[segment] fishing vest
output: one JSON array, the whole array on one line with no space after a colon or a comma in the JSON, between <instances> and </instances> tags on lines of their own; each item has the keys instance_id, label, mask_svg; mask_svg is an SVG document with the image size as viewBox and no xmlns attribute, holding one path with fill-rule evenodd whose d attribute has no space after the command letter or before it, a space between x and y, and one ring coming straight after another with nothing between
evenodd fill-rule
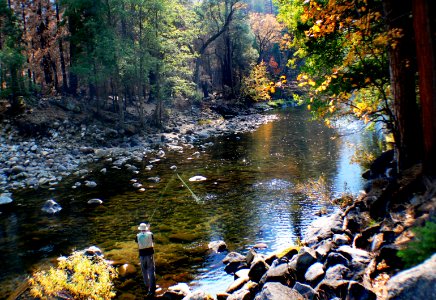
<instances>
[{"instance_id":1,"label":"fishing vest","mask_svg":"<svg viewBox=\"0 0 436 300\"><path fill-rule=\"evenodd\" d=\"M142 249L149 248L153 247L152 233L150 232L141 232L137 234L137 238L139 249Z\"/></svg>"}]
</instances>

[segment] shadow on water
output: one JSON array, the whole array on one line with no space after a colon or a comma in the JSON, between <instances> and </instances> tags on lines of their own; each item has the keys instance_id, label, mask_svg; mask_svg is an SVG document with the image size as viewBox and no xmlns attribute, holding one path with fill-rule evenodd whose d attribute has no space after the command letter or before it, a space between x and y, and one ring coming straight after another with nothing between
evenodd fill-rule
<instances>
[{"instance_id":1,"label":"shadow on water","mask_svg":"<svg viewBox=\"0 0 436 300\"><path fill-rule=\"evenodd\" d=\"M344 181L351 192L356 192L361 188L360 167L349 163L351 152L348 142L359 143L367 137L361 133L336 138L337 132L318 123L308 121L308 113L300 108L279 112L280 120L262 126L253 133L231 135L211 139L212 146L201 152L199 156L193 154L197 149L186 150L182 153L169 153L149 171L144 170L149 161L134 164L142 170L136 175L124 169L118 170L107 166L108 172L104 176L97 169L87 178L98 183L96 189L71 189L73 182L68 182L54 191L44 190L22 192L14 196L16 205L12 212L5 212L1 215L0 228L0 258L3 263L0 278L0 295L7 295L24 276L32 272L37 265L60 255L67 255L74 249L82 249L91 245L96 245L104 250L106 257L119 263L130 263L138 267L137 276L119 286L121 292L126 292L141 296L142 287L134 238L139 222L150 221L156 242L156 261L158 284L164 287L180 282L191 282L194 289L201 288L212 294L224 291L233 278L225 273L221 261L225 254L213 254L208 252L207 245L210 241L224 240L232 251L244 252L257 243L262 242L268 244L265 254L274 251L293 243L304 234L306 228L323 206L329 211L336 209L329 204L312 200L294 191L295 184L324 175L337 194L344 189ZM54 199L64 208L58 215L50 216L44 214L40 209L43 203L50 198ZM196 201L171 169L171 165L177 165L177 172L202 201ZM90 198L99 198L104 201L103 205L90 207L87 202ZM145 192L140 192L132 186L131 178L143 184ZM196 175L206 176L207 180L199 182L188 182L189 178Z\"/></svg>"}]
</instances>

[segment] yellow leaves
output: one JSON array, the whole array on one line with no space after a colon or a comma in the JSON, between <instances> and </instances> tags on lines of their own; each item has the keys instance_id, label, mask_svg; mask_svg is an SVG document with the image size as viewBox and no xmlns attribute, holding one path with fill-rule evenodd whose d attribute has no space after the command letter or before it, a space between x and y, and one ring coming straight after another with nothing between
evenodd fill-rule
<instances>
[{"instance_id":1,"label":"yellow leaves","mask_svg":"<svg viewBox=\"0 0 436 300\"><path fill-rule=\"evenodd\" d=\"M316 85L316 82L311 79L309 79L308 82L309 85L313 87L314 86Z\"/></svg>"},{"instance_id":2,"label":"yellow leaves","mask_svg":"<svg viewBox=\"0 0 436 300\"><path fill-rule=\"evenodd\" d=\"M311 110L311 105L309 105L311 104L307 105L307 109L310 110Z\"/></svg>"}]
</instances>

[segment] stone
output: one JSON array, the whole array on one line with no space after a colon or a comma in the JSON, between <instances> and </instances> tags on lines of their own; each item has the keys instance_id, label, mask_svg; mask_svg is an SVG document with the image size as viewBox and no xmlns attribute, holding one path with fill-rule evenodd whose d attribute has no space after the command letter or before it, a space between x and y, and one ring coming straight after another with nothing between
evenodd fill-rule
<instances>
[{"instance_id":1,"label":"stone","mask_svg":"<svg viewBox=\"0 0 436 300\"><path fill-rule=\"evenodd\" d=\"M346 295L348 289L349 281L345 280L330 280L325 278L325 279L320 282L315 289L319 299L336 299L336 297L342 297L337 299L344 299L342 295Z\"/></svg>"},{"instance_id":2,"label":"stone","mask_svg":"<svg viewBox=\"0 0 436 300\"><path fill-rule=\"evenodd\" d=\"M103 203L103 201L102 200L97 198L94 198L89 200L86 202L90 205L99 205Z\"/></svg>"},{"instance_id":3,"label":"stone","mask_svg":"<svg viewBox=\"0 0 436 300\"><path fill-rule=\"evenodd\" d=\"M312 246L322 240L332 237L333 233L332 234L331 228L337 227L342 228L342 218L339 212L333 215L321 217L312 222L309 226L305 235L305 238L303 242L309 246Z\"/></svg>"},{"instance_id":4,"label":"stone","mask_svg":"<svg viewBox=\"0 0 436 300\"><path fill-rule=\"evenodd\" d=\"M252 263L248 275L250 279L251 280L255 282L259 282L263 275L268 271L269 267L266 263L262 258L256 257L256 258Z\"/></svg>"},{"instance_id":5,"label":"stone","mask_svg":"<svg viewBox=\"0 0 436 300\"><path fill-rule=\"evenodd\" d=\"M349 245L351 241L349 237L347 235L343 234L334 234L333 237L333 242L337 245L339 246L344 245Z\"/></svg>"},{"instance_id":6,"label":"stone","mask_svg":"<svg viewBox=\"0 0 436 300\"><path fill-rule=\"evenodd\" d=\"M190 182L196 182L203 181L207 180L207 178L203 176L197 175L198 176L194 176L190 178L189 179Z\"/></svg>"},{"instance_id":7,"label":"stone","mask_svg":"<svg viewBox=\"0 0 436 300\"><path fill-rule=\"evenodd\" d=\"M95 246L90 246L84 250L84 254L87 256L97 256L102 257L104 256L102 250L99 248Z\"/></svg>"},{"instance_id":8,"label":"stone","mask_svg":"<svg viewBox=\"0 0 436 300\"><path fill-rule=\"evenodd\" d=\"M353 275L353 274L350 269L342 265L338 264L334 266L327 269L324 280L331 281L337 281L350 279Z\"/></svg>"},{"instance_id":9,"label":"stone","mask_svg":"<svg viewBox=\"0 0 436 300\"><path fill-rule=\"evenodd\" d=\"M201 290L197 290L187 295L182 299L184 300L212 300L214 299L212 296Z\"/></svg>"},{"instance_id":10,"label":"stone","mask_svg":"<svg viewBox=\"0 0 436 300\"><path fill-rule=\"evenodd\" d=\"M226 250L227 250L227 245L224 241L220 240L221 241L214 241L209 243L208 246L209 249L214 251L216 253L222 252Z\"/></svg>"},{"instance_id":11,"label":"stone","mask_svg":"<svg viewBox=\"0 0 436 300\"><path fill-rule=\"evenodd\" d=\"M85 181L85 186L89 187L90 188L95 188L97 185L97 183L93 181Z\"/></svg>"},{"instance_id":12,"label":"stone","mask_svg":"<svg viewBox=\"0 0 436 300\"><path fill-rule=\"evenodd\" d=\"M46 201L41 209L43 211L50 214L54 214L62 210L62 207L56 202L53 200L51 199Z\"/></svg>"},{"instance_id":13,"label":"stone","mask_svg":"<svg viewBox=\"0 0 436 300\"><path fill-rule=\"evenodd\" d=\"M238 290L247 282L248 282L249 278L247 277L240 277L232 282L226 290L226 293L230 293L230 294Z\"/></svg>"},{"instance_id":14,"label":"stone","mask_svg":"<svg viewBox=\"0 0 436 300\"><path fill-rule=\"evenodd\" d=\"M358 282L352 281L349 283L347 295L346 299L349 300L376 300L377 298L376 294L372 291L368 289Z\"/></svg>"},{"instance_id":15,"label":"stone","mask_svg":"<svg viewBox=\"0 0 436 300\"><path fill-rule=\"evenodd\" d=\"M255 249L251 248L247 253L246 257L245 258L248 265L250 265L254 259L257 255L257 251L256 253Z\"/></svg>"},{"instance_id":16,"label":"stone","mask_svg":"<svg viewBox=\"0 0 436 300\"><path fill-rule=\"evenodd\" d=\"M177 285L171 286L170 286L164 294L163 297L165 299L176 300L180 300L182 299L191 293L191 292L188 285L185 283L178 283Z\"/></svg>"},{"instance_id":17,"label":"stone","mask_svg":"<svg viewBox=\"0 0 436 300\"><path fill-rule=\"evenodd\" d=\"M370 253L364 250L350 247L350 246L345 245L338 248L337 251L352 261L355 262L366 264L371 260L371 256Z\"/></svg>"},{"instance_id":18,"label":"stone","mask_svg":"<svg viewBox=\"0 0 436 300\"><path fill-rule=\"evenodd\" d=\"M137 272L137 270L135 266L126 263L118 267L118 275L123 278L133 277L136 276Z\"/></svg>"},{"instance_id":19,"label":"stone","mask_svg":"<svg viewBox=\"0 0 436 300\"><path fill-rule=\"evenodd\" d=\"M303 277L307 270L312 264L316 262L316 252L312 249L307 247L303 247L300 251L292 260L292 261L296 260L296 269L299 274L299 276Z\"/></svg>"},{"instance_id":20,"label":"stone","mask_svg":"<svg viewBox=\"0 0 436 300\"><path fill-rule=\"evenodd\" d=\"M245 289L240 289L242 290L239 290L233 294L229 295L230 296L226 299L229 300L250 300L252 299L250 291Z\"/></svg>"},{"instance_id":21,"label":"stone","mask_svg":"<svg viewBox=\"0 0 436 300\"><path fill-rule=\"evenodd\" d=\"M319 262L316 262L316 263L310 266L307 270L304 277L305 277L306 281L312 284L316 284L321 280L325 273L323 264Z\"/></svg>"},{"instance_id":22,"label":"stone","mask_svg":"<svg viewBox=\"0 0 436 300\"><path fill-rule=\"evenodd\" d=\"M269 268L267 272L263 275L259 283L261 285L263 285L268 282L279 282L283 284L283 285L290 286L295 283L295 279L289 268L288 264L284 264L274 265Z\"/></svg>"},{"instance_id":23,"label":"stone","mask_svg":"<svg viewBox=\"0 0 436 300\"><path fill-rule=\"evenodd\" d=\"M436 254L433 254L431 257L419 265L407 270L401 272L390 278L387 284L387 299L397 300L414 299L436 299Z\"/></svg>"},{"instance_id":24,"label":"stone","mask_svg":"<svg viewBox=\"0 0 436 300\"><path fill-rule=\"evenodd\" d=\"M237 270L247 266L245 258L245 256L235 252L231 252L223 259L223 263L226 264L225 271L229 274L234 274Z\"/></svg>"},{"instance_id":25,"label":"stone","mask_svg":"<svg viewBox=\"0 0 436 300\"><path fill-rule=\"evenodd\" d=\"M1 194L0 195L0 205L2 205L9 204L13 202L13 200L10 196L12 195L8 193L3 193Z\"/></svg>"},{"instance_id":26,"label":"stone","mask_svg":"<svg viewBox=\"0 0 436 300\"><path fill-rule=\"evenodd\" d=\"M346 257L339 253L335 252L331 252L327 257L327 258L324 264L325 268L327 269L332 266L339 264L343 265L347 267L349 266L349 261Z\"/></svg>"},{"instance_id":27,"label":"stone","mask_svg":"<svg viewBox=\"0 0 436 300\"><path fill-rule=\"evenodd\" d=\"M238 270L235 274L235 279L240 278L247 278L248 281L249 277L248 274L250 269L248 268L245 269L242 269Z\"/></svg>"},{"instance_id":28,"label":"stone","mask_svg":"<svg viewBox=\"0 0 436 300\"><path fill-rule=\"evenodd\" d=\"M301 282L296 282L293 288L295 290L305 298L303 299L307 299L310 300L315 299L315 298L317 294L315 290L310 286L305 284L299 283Z\"/></svg>"},{"instance_id":29,"label":"stone","mask_svg":"<svg viewBox=\"0 0 436 300\"><path fill-rule=\"evenodd\" d=\"M304 300L304 297L295 290L291 288L280 283L274 282L267 282L263 287L260 293L256 295L255 300L271 300L275 299L280 300L285 299L300 300Z\"/></svg>"},{"instance_id":30,"label":"stone","mask_svg":"<svg viewBox=\"0 0 436 300\"><path fill-rule=\"evenodd\" d=\"M333 242L330 240L322 240L317 246L315 250L316 251L316 255L318 260L324 260L325 258L332 249L334 246Z\"/></svg>"}]
</instances>

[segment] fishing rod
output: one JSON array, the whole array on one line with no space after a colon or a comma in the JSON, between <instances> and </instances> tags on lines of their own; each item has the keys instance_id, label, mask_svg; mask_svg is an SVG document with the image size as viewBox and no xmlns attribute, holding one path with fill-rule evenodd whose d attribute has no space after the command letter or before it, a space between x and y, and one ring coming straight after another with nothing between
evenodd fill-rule
<instances>
[{"instance_id":1,"label":"fishing rod","mask_svg":"<svg viewBox=\"0 0 436 300\"><path fill-rule=\"evenodd\" d=\"M197 203L201 203L201 199L197 196L187 184L181 177L178 173L177 171L177 167L175 166L173 166L174 172L179 179L182 183L190 192L192 196ZM170 180L165 187L160 196L156 204L156 206L150 218L149 217L149 222L150 224L153 219L154 215L158 207L157 205L159 204L163 197L164 192L166 191L168 187L172 180Z\"/></svg>"}]
</instances>

